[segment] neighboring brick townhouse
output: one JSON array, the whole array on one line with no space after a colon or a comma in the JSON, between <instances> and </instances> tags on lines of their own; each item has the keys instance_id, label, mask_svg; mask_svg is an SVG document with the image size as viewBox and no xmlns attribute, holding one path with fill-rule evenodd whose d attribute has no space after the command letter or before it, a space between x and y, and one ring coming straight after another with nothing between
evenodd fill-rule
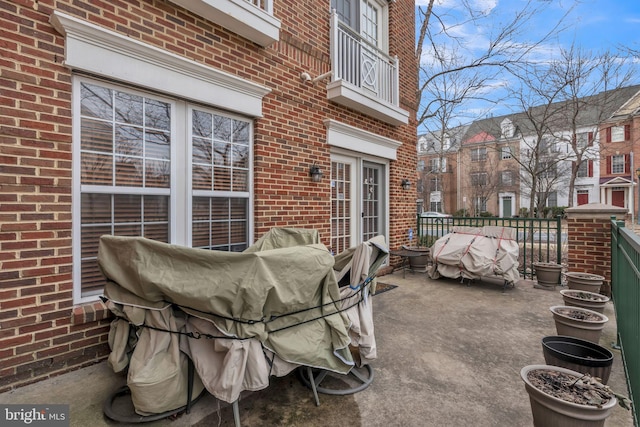
<instances>
[{"instance_id":1,"label":"neighboring brick townhouse","mask_svg":"<svg viewBox=\"0 0 640 427\"><path fill-rule=\"evenodd\" d=\"M120 0L0 0L0 361L0 392L102 360L108 353L109 316L99 299L103 281L96 260L100 234L138 235L186 246L227 251L242 251L272 227L316 228L327 247L337 252L382 233L392 249L407 243L407 230L415 224L416 128L415 1L411 0ZM401 185L403 179L412 182L408 190Z\"/></svg>"}]
</instances>

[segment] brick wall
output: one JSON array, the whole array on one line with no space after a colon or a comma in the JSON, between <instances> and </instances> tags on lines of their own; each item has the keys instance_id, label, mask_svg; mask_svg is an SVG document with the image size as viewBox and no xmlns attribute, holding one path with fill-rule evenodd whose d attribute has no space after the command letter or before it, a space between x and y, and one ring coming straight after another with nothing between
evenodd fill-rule
<instances>
[{"instance_id":1,"label":"brick wall","mask_svg":"<svg viewBox=\"0 0 640 427\"><path fill-rule=\"evenodd\" d=\"M330 155L323 120L329 117L404 143L390 169L390 247L406 243L406 230L415 223L415 185L409 193L399 188L402 177L416 182L415 72L401 74L401 107L411 112L408 126L393 127L327 101L325 83L302 85L299 76L304 70L315 76L329 71L329 2L276 0L274 14L282 23L280 40L265 49L164 0L75 1L71 0L0 0L0 184L0 391L51 376L101 360L107 356L108 313L100 302L73 306L71 219L72 194L71 73L64 65L64 38L48 24L54 9L273 89L263 102L263 117L254 121L255 237L275 226L316 227L324 240L329 238ZM410 0L400 0L390 4L390 52L398 56L403 70L414 69L414 27L404 24L414 20L414 3ZM307 168L317 161L326 176L319 184L310 181Z\"/></svg>"},{"instance_id":2,"label":"brick wall","mask_svg":"<svg viewBox=\"0 0 640 427\"><path fill-rule=\"evenodd\" d=\"M568 271L589 273L603 276L605 279L600 292L611 297L611 217L615 216L619 219L623 219L627 211L623 208L594 203L595 204L587 204L567 209L568 241Z\"/></svg>"}]
</instances>

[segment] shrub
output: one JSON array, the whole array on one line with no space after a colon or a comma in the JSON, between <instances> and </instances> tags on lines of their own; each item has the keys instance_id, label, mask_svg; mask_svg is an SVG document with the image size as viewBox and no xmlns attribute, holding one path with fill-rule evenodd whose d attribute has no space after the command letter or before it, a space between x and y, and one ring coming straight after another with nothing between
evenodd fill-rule
<instances>
[{"instance_id":1,"label":"shrub","mask_svg":"<svg viewBox=\"0 0 640 427\"><path fill-rule=\"evenodd\" d=\"M468 217L469 215L468 211L465 209L462 209L458 210L452 214L455 217Z\"/></svg>"}]
</instances>

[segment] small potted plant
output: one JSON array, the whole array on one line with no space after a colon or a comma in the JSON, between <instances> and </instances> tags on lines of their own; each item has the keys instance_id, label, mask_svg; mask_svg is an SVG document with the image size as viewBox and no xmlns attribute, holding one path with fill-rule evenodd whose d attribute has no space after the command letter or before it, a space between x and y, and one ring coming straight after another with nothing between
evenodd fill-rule
<instances>
[{"instance_id":1,"label":"small potted plant","mask_svg":"<svg viewBox=\"0 0 640 427\"><path fill-rule=\"evenodd\" d=\"M524 382L526 391L529 395L534 425L536 427L562 427L569 426L592 427L603 427L606 419L611 413L617 403L626 409L630 409L630 401L625 397L614 392L608 387L587 374L583 374L572 370L556 366L544 365L527 365L520 372L521 378Z\"/></svg>"}]
</instances>

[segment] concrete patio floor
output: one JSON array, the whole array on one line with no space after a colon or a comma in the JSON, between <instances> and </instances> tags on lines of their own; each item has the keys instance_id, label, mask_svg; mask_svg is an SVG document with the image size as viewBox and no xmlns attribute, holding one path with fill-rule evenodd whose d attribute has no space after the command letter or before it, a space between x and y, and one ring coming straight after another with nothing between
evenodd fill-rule
<instances>
[{"instance_id":1,"label":"concrete patio floor","mask_svg":"<svg viewBox=\"0 0 640 427\"><path fill-rule=\"evenodd\" d=\"M408 273L404 279L401 270L378 278L380 282L399 286L374 297L374 318L379 358L373 363L375 379L366 390L347 396L320 395L321 406L316 407L310 390L301 385L294 375L275 379L270 387L260 392L243 394L239 405L242 426L318 426L341 425L393 426L532 426L528 397L518 371L525 365L544 363L541 344L542 337L557 334L549 307L563 304L560 292L535 289L531 281L523 281L504 291L498 282L475 282L469 285L448 279L431 280L424 274ZM47 404L70 403L70 424L75 427L125 425L104 418L102 402L125 381L103 362L98 364L8 392L0 395L0 403ZM148 426L233 426L230 408L208 395L195 404L190 414L144 424ZM609 386L620 394L628 394L619 350L612 350L615 356ZM610 302L604 312L610 318L599 344L608 348L615 341L616 327L613 307ZM632 414L617 406L605 425L620 427L633 426Z\"/></svg>"}]
</instances>

